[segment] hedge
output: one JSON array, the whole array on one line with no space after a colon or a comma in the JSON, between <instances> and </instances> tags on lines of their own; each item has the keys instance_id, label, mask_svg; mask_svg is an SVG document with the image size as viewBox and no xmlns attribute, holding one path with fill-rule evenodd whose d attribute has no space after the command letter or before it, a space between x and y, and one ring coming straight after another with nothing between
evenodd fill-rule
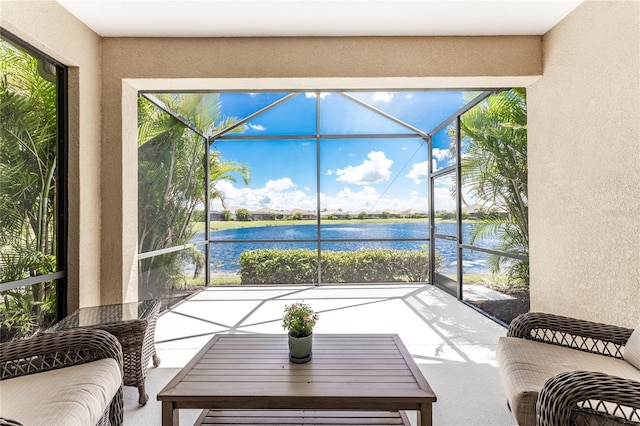
<instances>
[{"instance_id":1,"label":"hedge","mask_svg":"<svg viewBox=\"0 0 640 426\"><path fill-rule=\"evenodd\" d=\"M322 251L321 258L322 281L326 283L362 283L385 282L427 282L429 278L429 253L424 251L381 249L352 251ZM246 250L239 257L241 284L297 284L317 282L317 251L304 249L281 250L277 249ZM442 266L442 258L436 253L436 271Z\"/></svg>"}]
</instances>

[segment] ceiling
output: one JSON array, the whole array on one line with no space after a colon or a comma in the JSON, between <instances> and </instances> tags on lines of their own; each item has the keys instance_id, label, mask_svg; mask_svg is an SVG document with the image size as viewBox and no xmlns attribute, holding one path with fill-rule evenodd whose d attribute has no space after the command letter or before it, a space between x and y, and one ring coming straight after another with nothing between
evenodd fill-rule
<instances>
[{"instance_id":1,"label":"ceiling","mask_svg":"<svg viewBox=\"0 0 640 426\"><path fill-rule=\"evenodd\" d=\"M259 37L282 36L428 36L541 35L545 33L578 6L584 0L55 0L103 37Z\"/></svg>"}]
</instances>

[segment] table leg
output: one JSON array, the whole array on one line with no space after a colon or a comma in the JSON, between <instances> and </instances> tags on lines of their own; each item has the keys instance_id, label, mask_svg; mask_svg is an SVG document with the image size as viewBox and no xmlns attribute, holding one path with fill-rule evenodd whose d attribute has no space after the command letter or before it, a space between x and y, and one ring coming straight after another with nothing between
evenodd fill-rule
<instances>
[{"instance_id":1,"label":"table leg","mask_svg":"<svg viewBox=\"0 0 640 426\"><path fill-rule=\"evenodd\" d=\"M174 408L174 404L169 401L162 401L162 426L179 426L179 410Z\"/></svg>"},{"instance_id":2,"label":"table leg","mask_svg":"<svg viewBox=\"0 0 640 426\"><path fill-rule=\"evenodd\" d=\"M425 404L421 404L421 409L418 413L418 424L421 426L432 426L432 403L427 403Z\"/></svg>"}]
</instances>

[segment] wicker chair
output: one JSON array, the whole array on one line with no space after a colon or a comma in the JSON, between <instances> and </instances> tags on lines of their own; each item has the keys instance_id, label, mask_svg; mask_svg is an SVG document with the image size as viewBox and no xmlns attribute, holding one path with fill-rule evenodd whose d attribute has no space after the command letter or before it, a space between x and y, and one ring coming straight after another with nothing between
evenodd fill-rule
<instances>
[{"instance_id":1,"label":"wicker chair","mask_svg":"<svg viewBox=\"0 0 640 426\"><path fill-rule=\"evenodd\" d=\"M594 371L567 371L549 378L540 391L536 403L536 421L539 426L575 425L640 425L640 382L628 378L618 377ZM610 325L543 313L528 313L516 318L509 326L507 337L515 337L549 344L623 360L623 349L634 330ZM555 359L540 359L539 363L554 363Z\"/></svg>"},{"instance_id":2,"label":"wicker chair","mask_svg":"<svg viewBox=\"0 0 640 426\"><path fill-rule=\"evenodd\" d=\"M114 358L122 370L123 361L121 345L113 335L101 330L92 330L78 329L64 332L42 334L29 339L9 342L0 345L0 380L7 380L13 378L82 364L106 358ZM123 398L122 385L116 393L97 424L115 426L123 424Z\"/></svg>"},{"instance_id":3,"label":"wicker chair","mask_svg":"<svg viewBox=\"0 0 640 426\"><path fill-rule=\"evenodd\" d=\"M156 353L154 339L156 323L160 307L160 300L145 300L145 301L89 307L77 310L47 331L56 332L80 328L104 330L116 337L122 346L124 378L124 385L137 387L139 394L139 405L145 405L149 399L145 385L149 361L152 360L154 368L159 366L160 360ZM138 315L123 320L122 313L124 307L134 310ZM82 315L89 325L83 325L80 319Z\"/></svg>"}]
</instances>

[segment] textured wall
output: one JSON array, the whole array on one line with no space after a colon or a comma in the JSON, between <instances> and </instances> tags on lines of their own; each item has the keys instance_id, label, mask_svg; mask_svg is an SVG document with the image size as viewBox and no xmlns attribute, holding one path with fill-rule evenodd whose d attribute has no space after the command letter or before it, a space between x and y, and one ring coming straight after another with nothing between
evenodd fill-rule
<instances>
[{"instance_id":1,"label":"textured wall","mask_svg":"<svg viewBox=\"0 0 640 426\"><path fill-rule=\"evenodd\" d=\"M90 306L100 304L100 276L101 256L100 233L101 221L100 200L101 90L101 39L54 1L10 1L0 0L0 25L6 30L53 58L69 67L69 145L68 166L69 210L68 263L67 272L69 288L68 305L70 312L79 306Z\"/></svg>"},{"instance_id":2,"label":"textured wall","mask_svg":"<svg viewBox=\"0 0 640 426\"><path fill-rule=\"evenodd\" d=\"M529 86L540 74L544 60L544 77L528 88L532 291L532 309L633 326L640 320L640 3L634 1L587 1L544 37L543 57L540 37L428 38L220 39L100 39L53 1L0 1L0 26L70 67L69 216L69 258L70 308L136 298L136 267L137 201L135 96L138 89L249 89L485 87ZM102 99L104 103L102 136L100 111Z\"/></svg>"},{"instance_id":3,"label":"textured wall","mask_svg":"<svg viewBox=\"0 0 640 426\"><path fill-rule=\"evenodd\" d=\"M70 67L69 258L70 307L136 299L137 210L135 124L135 96L138 89L183 88L229 89L366 88L486 87L529 86L539 74L544 60L544 77L529 87L529 140L531 231L532 309L559 313L631 326L640 320L640 97L640 3L632 1L586 2L544 37L543 56L539 37L429 38L211 39L100 39L53 1L0 1L1 26ZM101 78L103 74L104 132L100 135Z\"/></svg>"},{"instance_id":4,"label":"textured wall","mask_svg":"<svg viewBox=\"0 0 640 426\"><path fill-rule=\"evenodd\" d=\"M480 37L304 38L147 39L115 38L103 39L103 119L105 123L103 137L103 212L102 233L104 254L102 280L103 303L118 302L118 296L130 301L137 297L137 174L137 152L135 102L135 89L235 89L360 88L501 87L529 84L541 75L541 36L522 37Z\"/></svg>"},{"instance_id":5,"label":"textured wall","mask_svg":"<svg viewBox=\"0 0 640 426\"><path fill-rule=\"evenodd\" d=\"M543 37L544 76L528 89L529 117L529 158L532 310L551 312L633 327L640 321L640 1L587 1Z\"/></svg>"}]
</instances>

